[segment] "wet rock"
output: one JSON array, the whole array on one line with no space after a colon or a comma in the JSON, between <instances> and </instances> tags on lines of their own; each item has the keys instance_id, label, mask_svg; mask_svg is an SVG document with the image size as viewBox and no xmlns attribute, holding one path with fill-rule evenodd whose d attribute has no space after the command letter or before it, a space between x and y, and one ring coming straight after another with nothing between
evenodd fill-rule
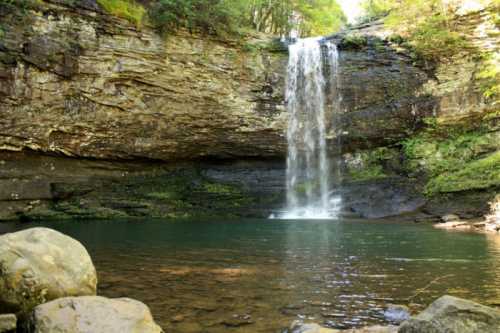
<instances>
[{"instance_id":1,"label":"wet rock","mask_svg":"<svg viewBox=\"0 0 500 333\"><path fill-rule=\"evenodd\" d=\"M373 326L362 328L343 331L345 333L396 333L399 327L395 326L382 326L376 325L378 326Z\"/></svg>"},{"instance_id":2,"label":"wet rock","mask_svg":"<svg viewBox=\"0 0 500 333\"><path fill-rule=\"evenodd\" d=\"M416 211L424 205L426 201L415 189L415 185L409 184L407 180L397 177L388 178L361 182L351 182L343 184L338 194L342 195L342 206L350 213L354 213L363 218L379 218L395 216Z\"/></svg>"},{"instance_id":3,"label":"wet rock","mask_svg":"<svg viewBox=\"0 0 500 333\"><path fill-rule=\"evenodd\" d=\"M451 222L455 222L460 220L460 217L458 215L452 214L449 214L442 216L441 219L444 223Z\"/></svg>"},{"instance_id":4,"label":"wet rock","mask_svg":"<svg viewBox=\"0 0 500 333\"><path fill-rule=\"evenodd\" d=\"M174 323L176 323L184 321L185 317L184 315L178 314L180 315L176 315L172 317L170 321Z\"/></svg>"},{"instance_id":5,"label":"wet rock","mask_svg":"<svg viewBox=\"0 0 500 333\"><path fill-rule=\"evenodd\" d=\"M443 332L452 333L496 333L500 332L500 311L474 302L450 296L443 296L437 300L421 313L405 322L401 326L398 333L439 333Z\"/></svg>"},{"instance_id":6,"label":"wet rock","mask_svg":"<svg viewBox=\"0 0 500 333\"><path fill-rule=\"evenodd\" d=\"M451 222L439 223L434 225L435 228L444 229L451 229L468 230L472 228L472 226L471 224L466 222L454 221L455 222Z\"/></svg>"},{"instance_id":7,"label":"wet rock","mask_svg":"<svg viewBox=\"0 0 500 333\"><path fill-rule=\"evenodd\" d=\"M15 331L17 326L17 319L15 315L13 314L1 314L0 317L0 333Z\"/></svg>"},{"instance_id":8,"label":"wet rock","mask_svg":"<svg viewBox=\"0 0 500 333\"><path fill-rule=\"evenodd\" d=\"M33 228L30 229L0 236L0 312L11 312L25 314L29 312L34 306L56 298L68 296L95 295L97 281L96 272L90 257L85 248L77 241L56 231L45 228Z\"/></svg>"},{"instance_id":9,"label":"wet rock","mask_svg":"<svg viewBox=\"0 0 500 333\"><path fill-rule=\"evenodd\" d=\"M342 318L346 317L346 315L342 313L337 313L323 312L321 315L326 318Z\"/></svg>"},{"instance_id":10,"label":"wet rock","mask_svg":"<svg viewBox=\"0 0 500 333\"><path fill-rule=\"evenodd\" d=\"M223 325L230 327L239 327L249 325L253 323L252 319L250 315L240 315L236 314L228 318L223 321L222 322Z\"/></svg>"},{"instance_id":11,"label":"wet rock","mask_svg":"<svg viewBox=\"0 0 500 333\"><path fill-rule=\"evenodd\" d=\"M410 315L409 308L403 305L396 305L390 304L390 306L389 304L384 312L384 316L386 320L392 323L398 324L410 318Z\"/></svg>"},{"instance_id":12,"label":"wet rock","mask_svg":"<svg viewBox=\"0 0 500 333\"><path fill-rule=\"evenodd\" d=\"M84 296L80 297L73 297L61 298L38 306L34 309L30 324L34 333L49 333L53 332L64 333L159 333L163 331L154 321L148 307L139 301L127 298L111 299L95 296Z\"/></svg>"},{"instance_id":13,"label":"wet rock","mask_svg":"<svg viewBox=\"0 0 500 333\"><path fill-rule=\"evenodd\" d=\"M342 330L326 328L314 323L305 324L299 321L293 322L290 328L289 333L397 333L397 326L372 326L361 328Z\"/></svg>"},{"instance_id":14,"label":"wet rock","mask_svg":"<svg viewBox=\"0 0 500 333\"><path fill-rule=\"evenodd\" d=\"M303 322L297 321L293 323L292 324L290 328L289 333L333 333L338 332L338 330L321 327L320 325L313 323L304 324Z\"/></svg>"}]
</instances>

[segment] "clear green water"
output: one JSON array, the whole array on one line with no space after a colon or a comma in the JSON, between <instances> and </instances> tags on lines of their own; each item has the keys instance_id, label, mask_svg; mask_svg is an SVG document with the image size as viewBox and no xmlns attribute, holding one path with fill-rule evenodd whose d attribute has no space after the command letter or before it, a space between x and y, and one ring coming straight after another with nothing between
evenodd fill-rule
<instances>
[{"instance_id":1,"label":"clear green water","mask_svg":"<svg viewBox=\"0 0 500 333\"><path fill-rule=\"evenodd\" d=\"M133 221L109 221L24 224L0 224L0 233L41 225L51 227L78 239L87 247L93 258L99 274L99 293L111 297L130 297L138 299L149 305L157 321L169 332L279 332L297 318L304 318L333 327L354 327L385 322L382 309L389 303L409 305L413 311L419 311L441 295L450 294L478 301L488 305L500 305L500 237L476 234L454 233L434 229L430 226L413 224L348 221L314 221L242 220L236 221Z\"/></svg>"}]
</instances>

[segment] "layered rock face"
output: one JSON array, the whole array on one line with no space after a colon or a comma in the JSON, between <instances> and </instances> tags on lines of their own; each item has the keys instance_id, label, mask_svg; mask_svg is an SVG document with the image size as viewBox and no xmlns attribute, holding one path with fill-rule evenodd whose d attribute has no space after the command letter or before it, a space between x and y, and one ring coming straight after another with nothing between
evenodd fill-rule
<instances>
[{"instance_id":1,"label":"layered rock face","mask_svg":"<svg viewBox=\"0 0 500 333\"><path fill-rule=\"evenodd\" d=\"M179 159L280 156L285 149L282 89L285 71L286 55L269 52L245 51L233 41L218 41L205 36L179 32L174 35L162 36L147 27L137 28L127 22L102 13L92 0L73 7L61 6L59 1L48 1L41 11L24 13L3 8L1 15L4 33L0 41L0 114L0 148L4 150L32 150L58 153L70 156L115 159L145 158L163 160Z\"/></svg>"}]
</instances>

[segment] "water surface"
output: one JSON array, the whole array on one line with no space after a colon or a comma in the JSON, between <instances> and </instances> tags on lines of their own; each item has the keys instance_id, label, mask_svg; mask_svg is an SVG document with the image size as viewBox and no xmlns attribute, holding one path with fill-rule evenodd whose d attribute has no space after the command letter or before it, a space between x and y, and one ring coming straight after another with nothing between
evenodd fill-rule
<instances>
[{"instance_id":1,"label":"water surface","mask_svg":"<svg viewBox=\"0 0 500 333\"><path fill-rule=\"evenodd\" d=\"M98 270L100 294L111 297L133 297L149 305L157 321L167 332L279 332L295 319L302 318L338 328L354 327L386 322L383 315L384 306L391 303L408 305L414 311L421 310L439 296L449 294L474 300L489 305L500 305L500 237L476 234L452 233L417 224L349 221L303 221L264 220L224 221L106 221L17 224L0 224L0 233L41 225L56 229L81 241L88 249Z\"/></svg>"}]
</instances>

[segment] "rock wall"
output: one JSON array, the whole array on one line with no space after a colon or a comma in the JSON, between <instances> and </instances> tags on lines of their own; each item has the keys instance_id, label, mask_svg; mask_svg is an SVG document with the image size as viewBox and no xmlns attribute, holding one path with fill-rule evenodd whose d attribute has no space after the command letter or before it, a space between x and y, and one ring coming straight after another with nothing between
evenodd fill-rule
<instances>
[{"instance_id":1,"label":"rock wall","mask_svg":"<svg viewBox=\"0 0 500 333\"><path fill-rule=\"evenodd\" d=\"M281 156L287 147L283 135L286 122L283 112L282 88L284 84L286 54L260 51L257 47L249 51L235 41L222 41L199 35L179 32L174 35L161 36L148 27L137 28L125 21L102 13L92 1L87 1L77 7L61 6L58 1L49 1L38 11L23 12L2 8L0 15L4 32L0 42L0 149L15 151L27 149L62 154L67 156L116 159L145 159L172 160L208 157L220 158ZM249 40L244 43L260 45L269 41Z\"/></svg>"},{"instance_id":2,"label":"rock wall","mask_svg":"<svg viewBox=\"0 0 500 333\"><path fill-rule=\"evenodd\" d=\"M97 218L148 216L165 217L196 216L201 211L207 216L265 216L283 206L287 115L285 111L284 91L287 56L285 47L268 37L257 35L236 41L183 32L162 36L147 26L138 27L103 12L93 0L82 1L70 6L59 0L48 0L37 10L25 12L0 5L0 207L0 219ZM340 50L340 75L341 109L338 115L330 114L331 122L340 122L342 131L338 133L329 127L330 146L342 144L341 168L345 214L373 218L390 216L419 211L428 216L459 210L466 216L481 215L487 207L486 201L498 190L500 170L494 154L500 150L498 105L483 98L477 78L480 63L471 56L461 56L448 62L431 66L418 62L409 50L394 42L382 26L375 23L332 36ZM491 13L481 12L464 19L464 31L477 47L498 47L498 39L481 33ZM435 181L439 197L424 197L428 184ZM469 131L449 139L440 134L464 128ZM30 151L43 154L64 155L75 159L35 156ZM441 186L439 176L463 185ZM491 177L467 183L471 174ZM455 174L471 165L470 174ZM489 158L485 172L482 158ZM431 126L434 135L426 134ZM458 147L450 153L449 146Z\"/></svg>"}]
</instances>

